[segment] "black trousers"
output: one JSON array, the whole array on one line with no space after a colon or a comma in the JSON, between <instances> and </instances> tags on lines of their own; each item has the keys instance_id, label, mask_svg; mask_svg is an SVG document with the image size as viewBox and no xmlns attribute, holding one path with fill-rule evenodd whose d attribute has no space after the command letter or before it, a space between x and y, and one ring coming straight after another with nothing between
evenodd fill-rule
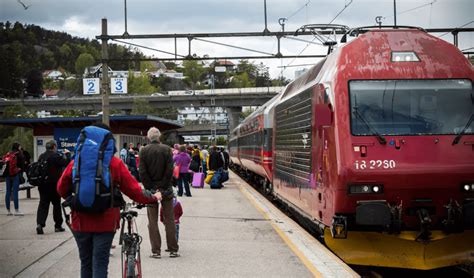
<instances>
[{"instance_id":1,"label":"black trousers","mask_svg":"<svg viewBox=\"0 0 474 278\"><path fill-rule=\"evenodd\" d=\"M39 187L40 201L38 206L37 217L37 225L42 225L40 226L45 227L46 220L49 212L50 202L53 206L53 218L55 223L55 227L61 227L63 222L62 214L61 209L61 201L60 197L57 192L53 189L47 188L43 188Z\"/></svg>"}]
</instances>

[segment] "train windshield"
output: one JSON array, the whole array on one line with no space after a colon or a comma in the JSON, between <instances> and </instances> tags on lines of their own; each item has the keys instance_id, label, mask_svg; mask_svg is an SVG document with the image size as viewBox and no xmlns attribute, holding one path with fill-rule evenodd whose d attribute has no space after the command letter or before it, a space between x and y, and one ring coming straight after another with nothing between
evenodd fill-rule
<instances>
[{"instance_id":1,"label":"train windshield","mask_svg":"<svg viewBox=\"0 0 474 278\"><path fill-rule=\"evenodd\" d=\"M350 81L349 85L351 112L351 131L353 135L421 135L438 134L453 135L458 134L464 130L463 134L474 134L474 123L469 126L471 117L474 112L474 99L472 81L465 79L457 79L455 80L396 80L366 81Z\"/></svg>"}]
</instances>

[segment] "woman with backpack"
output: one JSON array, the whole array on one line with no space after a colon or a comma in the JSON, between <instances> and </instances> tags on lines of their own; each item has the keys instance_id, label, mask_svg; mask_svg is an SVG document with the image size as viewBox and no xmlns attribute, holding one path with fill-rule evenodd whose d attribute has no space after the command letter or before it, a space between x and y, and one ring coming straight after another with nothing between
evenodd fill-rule
<instances>
[{"instance_id":1,"label":"woman with backpack","mask_svg":"<svg viewBox=\"0 0 474 278\"><path fill-rule=\"evenodd\" d=\"M21 216L24 214L19 211L19 201L18 196L20 180L20 174L22 174L23 168L25 163L23 155L20 149L20 144L16 142L12 144L12 150L3 156L2 161L6 164L3 176L6 180L6 185L7 189L5 197L5 203L7 211L7 215L9 216L13 215L10 209L11 194L13 194L13 198L15 211L14 215Z\"/></svg>"}]
</instances>

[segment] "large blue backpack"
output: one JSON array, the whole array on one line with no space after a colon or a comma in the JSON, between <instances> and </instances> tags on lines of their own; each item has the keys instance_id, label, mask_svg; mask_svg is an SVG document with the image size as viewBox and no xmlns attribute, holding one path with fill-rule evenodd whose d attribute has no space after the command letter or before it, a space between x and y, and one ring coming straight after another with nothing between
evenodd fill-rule
<instances>
[{"instance_id":1,"label":"large blue backpack","mask_svg":"<svg viewBox=\"0 0 474 278\"><path fill-rule=\"evenodd\" d=\"M111 132L105 129L94 126L88 126L83 129L78 138L75 153L74 166L72 171L73 185L73 194L69 203L72 210L91 213L101 213L109 208L114 207L114 192L112 179L110 173L110 163L115 151L115 141Z\"/></svg>"}]
</instances>

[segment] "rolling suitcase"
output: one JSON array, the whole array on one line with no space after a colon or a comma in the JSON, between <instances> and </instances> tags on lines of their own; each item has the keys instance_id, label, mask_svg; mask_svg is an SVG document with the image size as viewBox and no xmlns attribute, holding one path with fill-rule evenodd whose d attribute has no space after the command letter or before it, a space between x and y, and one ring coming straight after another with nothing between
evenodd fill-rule
<instances>
[{"instance_id":1,"label":"rolling suitcase","mask_svg":"<svg viewBox=\"0 0 474 278\"><path fill-rule=\"evenodd\" d=\"M203 172L197 172L193 174L192 187L197 188L203 188L204 186L204 179L205 177Z\"/></svg>"}]
</instances>

